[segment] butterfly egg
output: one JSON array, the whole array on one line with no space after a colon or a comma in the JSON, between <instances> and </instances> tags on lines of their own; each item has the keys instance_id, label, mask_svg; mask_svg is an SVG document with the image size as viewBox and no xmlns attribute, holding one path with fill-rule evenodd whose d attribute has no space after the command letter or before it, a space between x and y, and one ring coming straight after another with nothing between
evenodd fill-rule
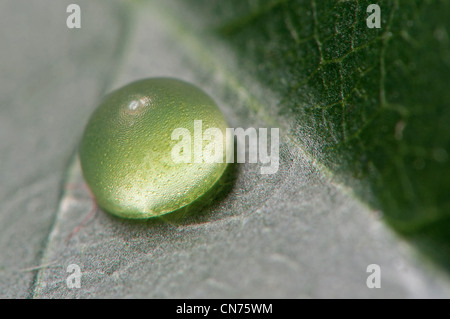
<instances>
[{"instance_id":1,"label":"butterfly egg","mask_svg":"<svg viewBox=\"0 0 450 319\"><path fill-rule=\"evenodd\" d=\"M191 203L207 192L221 177L226 167L225 151L227 147L226 132L227 123L222 113L212 99L200 89L183 81L167 78L151 78L137 81L118 89L107 95L91 116L85 129L79 149L79 156L83 175L98 205L106 211L123 218L149 218L172 212ZM206 148L217 150L214 161L204 161L202 155ZM204 139L203 135L210 127L215 133L215 139L208 138ZM222 148L211 147L208 143L223 144Z\"/></svg>"}]
</instances>

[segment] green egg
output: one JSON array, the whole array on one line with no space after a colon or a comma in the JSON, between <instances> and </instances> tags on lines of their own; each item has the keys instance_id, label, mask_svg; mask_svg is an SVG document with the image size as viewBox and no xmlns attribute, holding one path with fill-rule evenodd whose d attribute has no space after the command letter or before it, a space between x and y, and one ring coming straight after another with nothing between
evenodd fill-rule
<instances>
[{"instance_id":1,"label":"green egg","mask_svg":"<svg viewBox=\"0 0 450 319\"><path fill-rule=\"evenodd\" d=\"M218 128L223 136L224 149L226 149L226 134L227 122L214 101L204 92L191 84L179 80L167 78L151 78L137 81L118 89L107 95L92 115L85 129L79 149L79 155L83 175L98 205L106 211L123 218L150 218L172 212L191 203L203 195L219 180L227 165L224 153L222 162L200 162L195 160L195 151L203 150L208 144L204 139L200 149L194 145L196 132L195 121L201 121L201 133L210 128ZM175 145L181 141L172 138L172 134L176 128L188 129L191 137L190 144L191 160L187 162L175 162L172 153ZM188 152L189 150L183 148L181 152Z\"/></svg>"}]
</instances>

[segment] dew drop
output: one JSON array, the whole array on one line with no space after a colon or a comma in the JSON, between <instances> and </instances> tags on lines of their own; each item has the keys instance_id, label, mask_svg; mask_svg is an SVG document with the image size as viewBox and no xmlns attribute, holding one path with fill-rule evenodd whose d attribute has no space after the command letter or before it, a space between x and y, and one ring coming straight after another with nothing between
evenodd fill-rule
<instances>
[{"instance_id":1,"label":"dew drop","mask_svg":"<svg viewBox=\"0 0 450 319\"><path fill-rule=\"evenodd\" d=\"M106 96L91 117L86 127L80 146L79 152L83 175L98 205L110 213L126 218L148 218L172 212L194 201L210 190L224 172L227 163L198 164L174 162L171 155L172 149L176 141L171 140L172 132L179 127L189 129L193 140L194 120L202 120L204 130L209 127L219 128L225 136L227 124L223 115L213 100L200 89L188 83L179 80L167 78L153 78L134 82L116 90ZM126 108L131 115L124 116ZM202 169L202 165L208 165L207 169Z\"/></svg>"}]
</instances>

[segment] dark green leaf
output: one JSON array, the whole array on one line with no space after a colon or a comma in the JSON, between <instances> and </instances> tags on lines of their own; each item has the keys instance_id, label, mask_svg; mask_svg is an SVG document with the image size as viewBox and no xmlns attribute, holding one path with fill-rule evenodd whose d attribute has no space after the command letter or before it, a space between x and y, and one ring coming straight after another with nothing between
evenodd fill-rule
<instances>
[{"instance_id":1,"label":"dark green leaf","mask_svg":"<svg viewBox=\"0 0 450 319\"><path fill-rule=\"evenodd\" d=\"M427 242L423 247L450 267L450 242L447 235L450 231L450 109L448 105L450 98L450 21L450 4L446 1L381 1L381 29L371 29L366 26L367 8L373 1L225 1L187 1L186 10L191 10L200 16L195 31L220 38L239 59L237 63L242 72L279 96L273 103L261 103L266 112L276 111L279 125L288 124L289 133L295 141L354 189L361 198L383 212L386 221L407 237Z\"/></svg>"}]
</instances>

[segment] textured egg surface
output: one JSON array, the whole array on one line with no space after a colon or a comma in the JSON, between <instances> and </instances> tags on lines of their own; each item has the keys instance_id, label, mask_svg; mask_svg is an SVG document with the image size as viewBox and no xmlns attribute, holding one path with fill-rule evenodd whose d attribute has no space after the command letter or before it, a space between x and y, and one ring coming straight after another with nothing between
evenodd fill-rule
<instances>
[{"instance_id":1,"label":"textured egg surface","mask_svg":"<svg viewBox=\"0 0 450 319\"><path fill-rule=\"evenodd\" d=\"M213 100L201 90L190 84L179 80L167 78L154 78L137 81L118 89L107 95L92 115L85 129L79 149L79 154L83 175L98 205L112 214L127 218L147 218L162 215L176 210L196 200L208 191L222 175L227 165L225 160L221 163L195 163L193 159L188 163L175 163L171 154L174 145L180 142L171 138L172 132L177 128L185 128L189 130L192 138L191 149L193 154L194 148L194 120L202 120L202 132L209 128L219 128L223 134L223 144L225 149L225 132L227 125L225 118ZM203 148L208 144L203 140Z\"/></svg>"}]
</instances>

